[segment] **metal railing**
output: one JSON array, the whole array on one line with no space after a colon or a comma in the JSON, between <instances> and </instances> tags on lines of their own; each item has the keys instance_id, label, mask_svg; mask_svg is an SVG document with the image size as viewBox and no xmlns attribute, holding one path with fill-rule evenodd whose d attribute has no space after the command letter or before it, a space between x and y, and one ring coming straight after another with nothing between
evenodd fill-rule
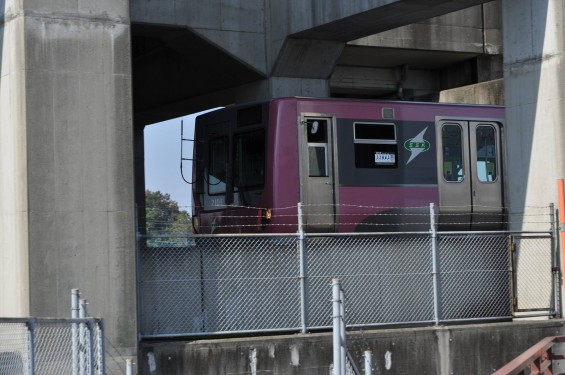
<instances>
[{"instance_id":1,"label":"metal railing","mask_svg":"<svg viewBox=\"0 0 565 375\"><path fill-rule=\"evenodd\" d=\"M348 321L348 327L437 324L449 322L507 320L523 316L559 316L559 274L555 229L544 232L437 232L433 227L427 232L320 234L303 233L278 235L200 235L191 237L183 246L148 247L148 238L140 236L138 243L138 278L140 334L143 338L238 334L254 332L298 331L303 332L332 328L332 312L328 302L332 300L330 286L332 279L339 278L347 296L348 307L357 312Z\"/></svg>"},{"instance_id":2,"label":"metal railing","mask_svg":"<svg viewBox=\"0 0 565 375\"><path fill-rule=\"evenodd\" d=\"M554 336L545 338L533 346L501 368L492 374L495 375L513 375L536 374L553 374L553 361L565 359L565 355L554 353L554 345L565 342L565 336ZM560 353L564 353L562 347L558 352Z\"/></svg>"},{"instance_id":3,"label":"metal railing","mask_svg":"<svg viewBox=\"0 0 565 375\"><path fill-rule=\"evenodd\" d=\"M64 374L81 375L105 375L104 352L104 330L102 320L93 318L73 319L33 318L0 318L0 374L7 375L33 375L37 374L54 375Z\"/></svg>"}]
</instances>

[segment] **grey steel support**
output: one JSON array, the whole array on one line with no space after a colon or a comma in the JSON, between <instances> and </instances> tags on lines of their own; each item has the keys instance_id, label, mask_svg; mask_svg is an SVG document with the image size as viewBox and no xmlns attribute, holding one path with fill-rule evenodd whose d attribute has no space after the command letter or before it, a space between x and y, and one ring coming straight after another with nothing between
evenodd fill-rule
<instances>
[{"instance_id":1,"label":"grey steel support","mask_svg":"<svg viewBox=\"0 0 565 375\"><path fill-rule=\"evenodd\" d=\"M434 203L430 203L430 233L432 252L432 273L433 283L434 305L434 320L436 325L439 325L440 319L440 313L441 309L439 289L439 262L438 245L437 232L436 213L436 209Z\"/></svg>"},{"instance_id":2,"label":"grey steel support","mask_svg":"<svg viewBox=\"0 0 565 375\"><path fill-rule=\"evenodd\" d=\"M340 288L340 283L339 279L332 279L332 289L333 321L333 375L344 375L341 371L342 367L341 364L341 323Z\"/></svg>"},{"instance_id":3,"label":"grey steel support","mask_svg":"<svg viewBox=\"0 0 565 375\"><path fill-rule=\"evenodd\" d=\"M298 214L298 228L299 250L299 258L300 268L299 273L300 286L301 320L301 333L306 334L308 325L307 302L306 282L305 251L305 238L303 228L303 216L302 205L299 201L297 206Z\"/></svg>"}]
</instances>

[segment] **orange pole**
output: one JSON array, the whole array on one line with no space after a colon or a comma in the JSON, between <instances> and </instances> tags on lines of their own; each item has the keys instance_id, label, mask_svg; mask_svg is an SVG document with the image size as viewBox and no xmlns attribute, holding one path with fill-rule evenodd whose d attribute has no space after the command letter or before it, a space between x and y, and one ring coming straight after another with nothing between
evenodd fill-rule
<instances>
[{"instance_id":1,"label":"orange pole","mask_svg":"<svg viewBox=\"0 0 565 375\"><path fill-rule=\"evenodd\" d=\"M564 270L565 252L565 186L564 179L558 179L557 184L558 182L558 196L559 218L560 244L560 250L561 262L561 266L562 274L565 274L563 271Z\"/></svg>"}]
</instances>

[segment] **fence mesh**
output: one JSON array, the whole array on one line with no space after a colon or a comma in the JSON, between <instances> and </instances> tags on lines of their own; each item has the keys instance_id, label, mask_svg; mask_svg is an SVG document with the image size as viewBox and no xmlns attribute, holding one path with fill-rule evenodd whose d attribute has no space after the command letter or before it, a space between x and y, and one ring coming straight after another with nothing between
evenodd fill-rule
<instances>
[{"instance_id":1,"label":"fence mesh","mask_svg":"<svg viewBox=\"0 0 565 375\"><path fill-rule=\"evenodd\" d=\"M515 246L515 250L513 254L513 266L516 271L515 291L516 303L516 310L520 311L537 310L548 310L552 309L554 300L552 290L553 281L552 274L552 269L554 265L553 254L546 250L552 247L552 242L550 237L540 237L514 236Z\"/></svg>"},{"instance_id":2,"label":"fence mesh","mask_svg":"<svg viewBox=\"0 0 565 375\"><path fill-rule=\"evenodd\" d=\"M90 319L68 319L2 318L0 322L0 375L20 375L25 374L48 375L61 375L104 374L104 354L102 344L103 340L100 320Z\"/></svg>"},{"instance_id":3,"label":"fence mesh","mask_svg":"<svg viewBox=\"0 0 565 375\"><path fill-rule=\"evenodd\" d=\"M490 317L511 317L511 276L508 252L509 248L509 237L502 235L442 235L439 240L440 256L440 282L442 313L441 320L454 320Z\"/></svg>"},{"instance_id":4,"label":"fence mesh","mask_svg":"<svg viewBox=\"0 0 565 375\"><path fill-rule=\"evenodd\" d=\"M183 246L152 246L143 238L139 243L140 333L142 337L177 336L275 330L282 331L296 331L305 327L310 330L331 327L331 279L340 278L348 301L348 309L354 312L348 320L348 326L368 326L427 323L483 319L508 319L513 317L512 298L516 286L523 307L548 309L553 291L551 263L552 256L551 235L519 239L519 261L529 267L513 267L511 253L513 237L507 232L462 233L440 232L437 238L438 275L434 276L433 263L433 239L428 232L387 234L305 234L302 242L298 235L195 236ZM437 299L439 312L433 308ZM435 276L438 287L434 289Z\"/></svg>"},{"instance_id":5,"label":"fence mesh","mask_svg":"<svg viewBox=\"0 0 565 375\"><path fill-rule=\"evenodd\" d=\"M429 250L429 239L421 236L359 236L315 237L307 238L307 261L309 296L309 326L314 327L331 327L331 311L328 307L331 300L331 280L339 277L349 302L349 306L354 307L357 313L354 321L347 321L351 325L364 325L368 324L410 322L433 319L433 304L431 284L431 254Z\"/></svg>"},{"instance_id":6,"label":"fence mesh","mask_svg":"<svg viewBox=\"0 0 565 375\"><path fill-rule=\"evenodd\" d=\"M29 373L31 366L28 348L28 329L25 322L19 322L9 323L4 321L0 321L0 374L12 375Z\"/></svg>"}]
</instances>

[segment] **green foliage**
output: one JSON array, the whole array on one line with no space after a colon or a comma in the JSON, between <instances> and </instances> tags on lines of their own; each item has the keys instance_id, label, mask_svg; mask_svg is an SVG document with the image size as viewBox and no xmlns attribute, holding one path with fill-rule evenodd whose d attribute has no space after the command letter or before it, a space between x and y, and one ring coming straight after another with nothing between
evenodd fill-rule
<instances>
[{"instance_id":1,"label":"green foliage","mask_svg":"<svg viewBox=\"0 0 565 375\"><path fill-rule=\"evenodd\" d=\"M168 234L176 235L181 234L192 233L192 226L190 214L186 211L180 210L177 202L171 199L170 194L157 191L145 190L146 206L146 233L151 236L157 235L162 236Z\"/></svg>"}]
</instances>

